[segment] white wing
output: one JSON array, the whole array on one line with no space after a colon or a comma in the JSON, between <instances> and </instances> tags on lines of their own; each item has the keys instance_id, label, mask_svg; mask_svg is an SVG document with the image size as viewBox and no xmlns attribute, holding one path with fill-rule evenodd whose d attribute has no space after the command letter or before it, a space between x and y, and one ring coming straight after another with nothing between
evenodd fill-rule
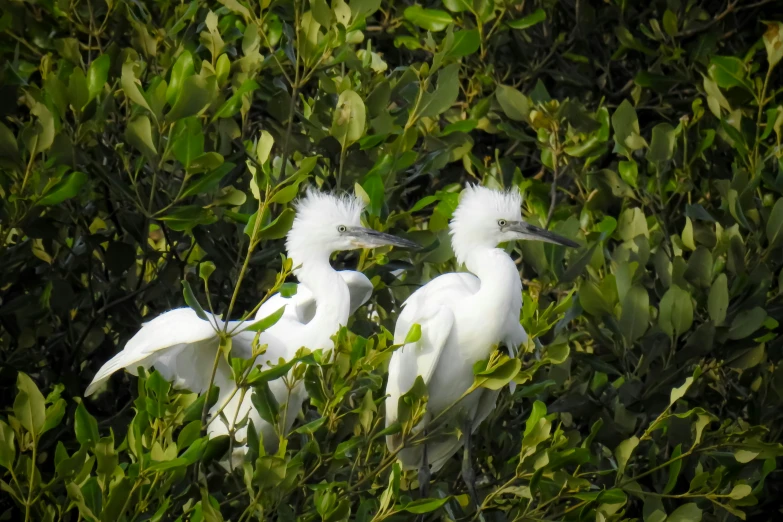
<instances>
[{"instance_id":1,"label":"white wing","mask_svg":"<svg viewBox=\"0 0 783 522\"><path fill-rule=\"evenodd\" d=\"M210 321L201 320L191 308L181 308L166 312L149 322L144 324L138 333L129 340L124 349L102 366L85 392L85 396L91 395L115 372L123 368L135 375L139 366L147 368L153 366L178 387L200 392L208 384L217 344L216 328L222 326L223 322L210 314ZM186 350L187 358L179 358Z\"/></svg>"},{"instance_id":2,"label":"white wing","mask_svg":"<svg viewBox=\"0 0 783 522\"><path fill-rule=\"evenodd\" d=\"M413 324L419 324L421 328L421 337L417 342L404 345L394 353L390 362L387 387L386 412L386 420L387 426L396 421L398 398L409 390L419 375L428 384L454 326L454 318L451 305L477 292L480 286L479 278L467 273L451 273L439 276L412 294L404 304L395 328L395 344L403 344ZM396 447L397 441L393 436L386 440L391 447Z\"/></svg>"}]
</instances>

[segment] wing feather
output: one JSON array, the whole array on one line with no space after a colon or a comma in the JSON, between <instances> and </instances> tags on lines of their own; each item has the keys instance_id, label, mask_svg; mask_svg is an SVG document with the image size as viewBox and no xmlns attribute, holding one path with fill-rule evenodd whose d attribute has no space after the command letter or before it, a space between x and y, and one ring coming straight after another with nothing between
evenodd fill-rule
<instances>
[{"instance_id":1,"label":"wing feather","mask_svg":"<svg viewBox=\"0 0 783 522\"><path fill-rule=\"evenodd\" d=\"M201 348L211 340L216 338L214 325L199 318L191 308L181 308L166 312L147 323L126 343L125 348L102 366L85 392L85 396L91 395L114 373L123 368L134 374L138 366L148 367L154 364L162 368L162 373L175 376L177 367L172 358L179 353L188 345L196 345ZM216 324L223 323L212 317ZM173 351L166 355L167 350ZM192 359L189 364L194 365Z\"/></svg>"},{"instance_id":2,"label":"wing feather","mask_svg":"<svg viewBox=\"0 0 783 522\"><path fill-rule=\"evenodd\" d=\"M425 383L429 382L452 332L455 318L450 305L478 291L480 283L477 277L467 273L449 273L436 278L412 294L404 304L395 328L394 339L395 344L403 344L413 324L419 324L421 328L421 337L417 342L405 344L394 353L390 362L387 387L386 414L387 427L397 420L397 404L399 397L408 391L414 383L417 376L421 376ZM396 442L392 436L387 442L391 447L396 446Z\"/></svg>"}]
</instances>

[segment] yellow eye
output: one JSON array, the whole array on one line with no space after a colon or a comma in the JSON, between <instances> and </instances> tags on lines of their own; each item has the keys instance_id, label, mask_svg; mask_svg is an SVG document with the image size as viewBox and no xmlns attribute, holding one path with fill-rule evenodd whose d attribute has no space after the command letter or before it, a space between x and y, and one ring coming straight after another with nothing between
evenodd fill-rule
<instances>
[{"instance_id":1,"label":"yellow eye","mask_svg":"<svg viewBox=\"0 0 783 522\"><path fill-rule=\"evenodd\" d=\"M505 227L507 225L507 221L503 219L499 219L501 220L498 220L498 225L501 227Z\"/></svg>"},{"instance_id":2,"label":"yellow eye","mask_svg":"<svg viewBox=\"0 0 783 522\"><path fill-rule=\"evenodd\" d=\"M339 225L337 228L337 229L339 233L343 233L347 231L347 227L343 225Z\"/></svg>"}]
</instances>

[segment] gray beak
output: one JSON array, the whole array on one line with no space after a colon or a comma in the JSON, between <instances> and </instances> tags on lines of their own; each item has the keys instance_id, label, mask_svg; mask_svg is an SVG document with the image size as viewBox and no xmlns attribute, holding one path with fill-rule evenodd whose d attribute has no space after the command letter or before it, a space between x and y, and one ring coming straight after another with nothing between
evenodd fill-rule
<instances>
[{"instance_id":1,"label":"gray beak","mask_svg":"<svg viewBox=\"0 0 783 522\"><path fill-rule=\"evenodd\" d=\"M344 234L350 238L358 247L365 248L373 248L390 245L410 249L421 249L420 245L416 243L393 235L380 232L370 229L362 227L349 227Z\"/></svg>"},{"instance_id":2,"label":"gray beak","mask_svg":"<svg viewBox=\"0 0 783 522\"><path fill-rule=\"evenodd\" d=\"M549 231L524 222L513 222L508 225L508 230L519 233L526 239L533 239L573 248L577 248L582 246L571 240Z\"/></svg>"}]
</instances>

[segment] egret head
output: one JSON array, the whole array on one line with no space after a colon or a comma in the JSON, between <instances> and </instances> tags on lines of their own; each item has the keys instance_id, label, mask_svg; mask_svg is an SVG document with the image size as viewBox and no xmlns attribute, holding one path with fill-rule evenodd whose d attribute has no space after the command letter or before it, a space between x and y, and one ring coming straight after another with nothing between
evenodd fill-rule
<instances>
[{"instance_id":1,"label":"egret head","mask_svg":"<svg viewBox=\"0 0 783 522\"><path fill-rule=\"evenodd\" d=\"M295 266L314 256L328 256L337 251L379 247L389 245L407 248L420 248L417 244L411 241L363 227L361 223L361 214L365 205L357 198L346 195L337 195L319 192L313 189L308 189L307 194L296 203L297 213L291 229L288 234L286 243L288 254L293 260Z\"/></svg>"},{"instance_id":2,"label":"egret head","mask_svg":"<svg viewBox=\"0 0 783 522\"><path fill-rule=\"evenodd\" d=\"M469 185L462 194L450 225L450 232L452 236L452 244L459 263L465 262L469 253L478 247L492 248L501 243L518 240L538 240L571 247L580 246L573 241L525 222L522 217L521 210L522 198L517 188L505 191L496 190L476 185Z\"/></svg>"}]
</instances>

